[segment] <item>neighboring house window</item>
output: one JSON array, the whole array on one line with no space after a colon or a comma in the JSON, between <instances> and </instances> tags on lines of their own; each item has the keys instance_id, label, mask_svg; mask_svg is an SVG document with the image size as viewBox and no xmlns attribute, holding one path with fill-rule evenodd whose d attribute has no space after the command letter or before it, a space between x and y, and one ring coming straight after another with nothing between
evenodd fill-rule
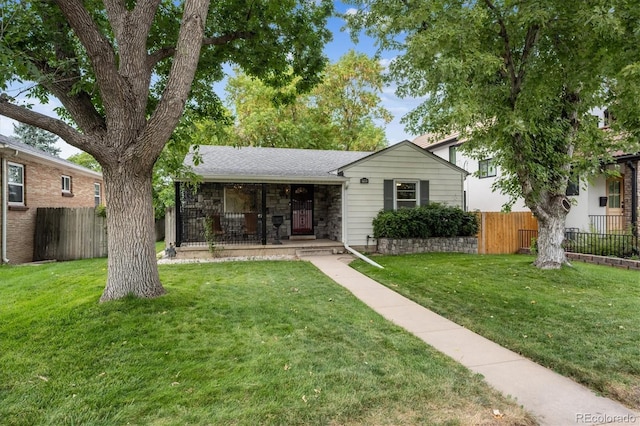
<instances>
[{"instance_id":1,"label":"neighboring house window","mask_svg":"<svg viewBox=\"0 0 640 426\"><path fill-rule=\"evenodd\" d=\"M24 205L24 166L20 164L12 163L8 163L8 189L9 195L8 199L9 203L14 204L19 204Z\"/></svg>"},{"instance_id":2,"label":"neighboring house window","mask_svg":"<svg viewBox=\"0 0 640 426\"><path fill-rule=\"evenodd\" d=\"M614 180L608 180L608 207L611 208L618 209L622 207L622 191L621 180L616 179Z\"/></svg>"},{"instance_id":3,"label":"neighboring house window","mask_svg":"<svg viewBox=\"0 0 640 426\"><path fill-rule=\"evenodd\" d=\"M603 123L605 127L610 127L613 123L615 120L615 116L613 116L609 110L610 109L605 109L603 113L604 121L604 123Z\"/></svg>"},{"instance_id":4,"label":"neighboring house window","mask_svg":"<svg viewBox=\"0 0 640 426\"><path fill-rule=\"evenodd\" d=\"M61 179L61 184L62 192L67 193L71 193L71 178L72 177L63 175Z\"/></svg>"},{"instance_id":5,"label":"neighboring house window","mask_svg":"<svg viewBox=\"0 0 640 426\"><path fill-rule=\"evenodd\" d=\"M453 164L456 164L456 160L457 146L450 146L449 149L449 162Z\"/></svg>"},{"instance_id":6,"label":"neighboring house window","mask_svg":"<svg viewBox=\"0 0 640 426\"><path fill-rule=\"evenodd\" d=\"M95 205L96 207L100 205L101 203L101 185L98 183L94 183L94 197Z\"/></svg>"},{"instance_id":7,"label":"neighboring house window","mask_svg":"<svg viewBox=\"0 0 640 426\"><path fill-rule=\"evenodd\" d=\"M576 177L572 175L569 179L565 195L570 196L578 196L580 192L579 191L579 179Z\"/></svg>"},{"instance_id":8,"label":"neighboring house window","mask_svg":"<svg viewBox=\"0 0 640 426\"><path fill-rule=\"evenodd\" d=\"M496 176L496 167L493 159L487 159L479 161L479 177L482 178L492 177Z\"/></svg>"}]
</instances>

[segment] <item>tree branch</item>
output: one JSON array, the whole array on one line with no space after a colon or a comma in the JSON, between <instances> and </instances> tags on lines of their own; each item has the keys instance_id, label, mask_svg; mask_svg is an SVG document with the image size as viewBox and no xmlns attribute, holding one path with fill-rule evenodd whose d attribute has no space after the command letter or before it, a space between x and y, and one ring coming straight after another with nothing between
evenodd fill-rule
<instances>
[{"instance_id":1,"label":"tree branch","mask_svg":"<svg viewBox=\"0 0 640 426\"><path fill-rule=\"evenodd\" d=\"M81 81L82 77L77 69L78 57L71 47L73 42L67 38L68 28L60 21L57 25L60 38L53 40L56 59L63 63L73 63L76 67L72 69L64 68L60 71L52 68L47 61L32 57L28 59L43 76L38 83L44 87L56 97L62 103L84 134L101 133L105 132L105 125L103 117L96 110L89 93L83 90L78 91L74 86Z\"/></svg>"},{"instance_id":2,"label":"tree branch","mask_svg":"<svg viewBox=\"0 0 640 426\"><path fill-rule=\"evenodd\" d=\"M117 72L117 62L114 50L110 42L102 33L83 4L82 0L54 0L85 49L92 65L100 88L109 89L100 91L106 111L118 111L124 103L116 100L126 93L126 85Z\"/></svg>"},{"instance_id":3,"label":"tree branch","mask_svg":"<svg viewBox=\"0 0 640 426\"><path fill-rule=\"evenodd\" d=\"M203 38L202 45L205 46L219 46L224 45L236 40L243 39L248 39L254 37L257 33L249 31L238 31L215 37L211 37ZM176 46L167 46L156 51L149 55L147 62L148 67L152 69L157 63L174 55L176 50Z\"/></svg>"},{"instance_id":4,"label":"tree branch","mask_svg":"<svg viewBox=\"0 0 640 426\"><path fill-rule=\"evenodd\" d=\"M503 55L503 60L508 73L511 85L511 90L510 97L511 107L514 108L521 88L516 72L513 57L511 50L511 43L505 22L500 13L492 2L491 0L484 0L485 3L490 10L494 12L500 28L500 36L503 40L505 47Z\"/></svg>"},{"instance_id":5,"label":"tree branch","mask_svg":"<svg viewBox=\"0 0 640 426\"><path fill-rule=\"evenodd\" d=\"M25 107L19 106L12 103L10 98L4 93L0 95L0 114L23 123L31 125L48 131L57 135L67 142L74 146L79 147L86 146L88 138L77 131L72 127L61 120L33 111Z\"/></svg>"},{"instance_id":6,"label":"tree branch","mask_svg":"<svg viewBox=\"0 0 640 426\"><path fill-rule=\"evenodd\" d=\"M160 101L148 122L141 139L144 143L138 148L133 148L126 153L138 158L146 158L153 164L176 126L183 112L198 64L210 0L186 0L174 58L165 88Z\"/></svg>"}]
</instances>

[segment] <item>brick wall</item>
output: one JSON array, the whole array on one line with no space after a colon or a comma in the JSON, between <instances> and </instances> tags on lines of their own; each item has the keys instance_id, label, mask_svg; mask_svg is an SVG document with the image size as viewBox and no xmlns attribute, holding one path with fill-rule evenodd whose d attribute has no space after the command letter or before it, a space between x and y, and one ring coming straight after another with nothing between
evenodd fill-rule
<instances>
[{"instance_id":1,"label":"brick wall","mask_svg":"<svg viewBox=\"0 0 640 426\"><path fill-rule=\"evenodd\" d=\"M637 171L638 169L637 178L637 189L636 194L632 194L632 187L631 176L632 178L631 168L625 163L623 168L624 174L624 187L623 191L625 224L631 224L632 214L632 197L635 196L637 200L638 210L640 210L640 169L640 160L632 162ZM640 220L637 226L639 235L640 233ZM640 216L640 211L636 213Z\"/></svg>"},{"instance_id":2,"label":"brick wall","mask_svg":"<svg viewBox=\"0 0 640 426\"><path fill-rule=\"evenodd\" d=\"M94 183L99 183L101 187L101 201L104 196L103 179L73 168L51 162L41 162L25 155L7 156L7 161L24 166L24 197L26 209L10 205L7 214L7 257L12 264L30 262L33 258L33 246L36 212L38 207L95 207ZM71 176L71 196L63 196L61 182L61 175Z\"/></svg>"}]
</instances>

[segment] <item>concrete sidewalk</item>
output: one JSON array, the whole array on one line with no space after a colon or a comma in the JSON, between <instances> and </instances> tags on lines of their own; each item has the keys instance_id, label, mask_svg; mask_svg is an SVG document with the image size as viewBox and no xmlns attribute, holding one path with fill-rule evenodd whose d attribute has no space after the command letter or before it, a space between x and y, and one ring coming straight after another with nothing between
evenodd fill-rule
<instances>
[{"instance_id":1,"label":"concrete sidewalk","mask_svg":"<svg viewBox=\"0 0 640 426\"><path fill-rule=\"evenodd\" d=\"M449 356L474 372L482 374L491 386L514 399L537 418L541 425L564 426L585 424L640 425L640 413L633 412L615 401L595 395L592 391L564 377L494 343L444 318L400 295L348 266L351 256L333 256L304 257L332 279L349 290L357 297L388 320L406 329L436 349Z\"/></svg>"}]
</instances>

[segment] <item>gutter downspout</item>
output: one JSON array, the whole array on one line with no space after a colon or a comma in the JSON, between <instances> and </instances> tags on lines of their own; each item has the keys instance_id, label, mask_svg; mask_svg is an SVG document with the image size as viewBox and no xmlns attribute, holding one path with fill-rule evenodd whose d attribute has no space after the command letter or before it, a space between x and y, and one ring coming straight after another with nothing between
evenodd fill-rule
<instances>
[{"instance_id":1,"label":"gutter downspout","mask_svg":"<svg viewBox=\"0 0 640 426\"><path fill-rule=\"evenodd\" d=\"M628 161L627 165L631 170L631 215L632 233L634 236L638 236L638 207L637 203L638 197L638 191L637 182L638 184L637 168L634 166L632 161Z\"/></svg>"},{"instance_id":2,"label":"gutter downspout","mask_svg":"<svg viewBox=\"0 0 640 426\"><path fill-rule=\"evenodd\" d=\"M7 258L7 213L8 209L7 207L8 203L7 201L8 197L7 193L8 189L7 180L7 163L6 158L2 157L2 162L1 166L0 173L2 173L2 179L0 179L2 183L2 187L0 200L2 205L2 222L1 226L2 228L1 243L2 247L1 256L1 263L9 263L9 260Z\"/></svg>"},{"instance_id":3,"label":"gutter downspout","mask_svg":"<svg viewBox=\"0 0 640 426\"><path fill-rule=\"evenodd\" d=\"M381 269L385 268L374 261L360 253L354 249L350 247L347 243L344 243L345 248L350 252L359 258L368 263L372 265Z\"/></svg>"}]
</instances>

